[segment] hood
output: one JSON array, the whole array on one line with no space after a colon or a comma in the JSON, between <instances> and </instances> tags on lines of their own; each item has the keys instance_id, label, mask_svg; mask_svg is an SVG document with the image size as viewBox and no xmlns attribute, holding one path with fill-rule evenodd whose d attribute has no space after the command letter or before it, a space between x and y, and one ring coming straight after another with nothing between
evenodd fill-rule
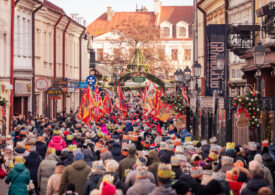
<instances>
[{"instance_id":1,"label":"hood","mask_svg":"<svg viewBox=\"0 0 275 195\"><path fill-rule=\"evenodd\" d=\"M52 138L53 142L58 143L59 143L62 138L59 136L53 136Z\"/></svg>"},{"instance_id":2,"label":"hood","mask_svg":"<svg viewBox=\"0 0 275 195\"><path fill-rule=\"evenodd\" d=\"M86 162L83 160L76 160L78 161L74 161L72 165L75 169L79 170L83 170L86 166Z\"/></svg>"},{"instance_id":3,"label":"hood","mask_svg":"<svg viewBox=\"0 0 275 195\"><path fill-rule=\"evenodd\" d=\"M84 156L84 160L87 161L92 161L94 159L92 151L88 149L84 149L82 152Z\"/></svg>"},{"instance_id":4,"label":"hood","mask_svg":"<svg viewBox=\"0 0 275 195\"><path fill-rule=\"evenodd\" d=\"M267 153L264 153L262 156L262 160L266 162L272 162L273 160L272 156Z\"/></svg>"},{"instance_id":5,"label":"hood","mask_svg":"<svg viewBox=\"0 0 275 195\"><path fill-rule=\"evenodd\" d=\"M158 159L158 154L155 150L151 150L148 154L148 160L151 162L157 161Z\"/></svg>"},{"instance_id":6,"label":"hood","mask_svg":"<svg viewBox=\"0 0 275 195\"><path fill-rule=\"evenodd\" d=\"M121 154L121 147L119 143L115 142L111 145L110 150L110 151L112 154L113 155L117 156Z\"/></svg>"},{"instance_id":7,"label":"hood","mask_svg":"<svg viewBox=\"0 0 275 195\"><path fill-rule=\"evenodd\" d=\"M15 164L14 168L17 172L21 172L25 169L25 165L21 163L17 163L19 164Z\"/></svg>"},{"instance_id":8,"label":"hood","mask_svg":"<svg viewBox=\"0 0 275 195\"><path fill-rule=\"evenodd\" d=\"M39 153L35 151L31 151L29 155L29 157L34 158L35 158L39 157Z\"/></svg>"},{"instance_id":9,"label":"hood","mask_svg":"<svg viewBox=\"0 0 275 195\"><path fill-rule=\"evenodd\" d=\"M176 194L175 190L174 190L169 186L161 186L156 188L155 189L155 193L153 194L160 194L171 195L175 195Z\"/></svg>"},{"instance_id":10,"label":"hood","mask_svg":"<svg viewBox=\"0 0 275 195\"><path fill-rule=\"evenodd\" d=\"M60 166L56 166L54 173L55 174L63 174L64 170L65 170L66 166L58 165Z\"/></svg>"},{"instance_id":11,"label":"hood","mask_svg":"<svg viewBox=\"0 0 275 195\"><path fill-rule=\"evenodd\" d=\"M50 160L59 161L58 157L56 155L52 154L48 155L46 158L46 160Z\"/></svg>"},{"instance_id":12,"label":"hood","mask_svg":"<svg viewBox=\"0 0 275 195\"><path fill-rule=\"evenodd\" d=\"M251 179L247 184L247 188L248 188L253 191L256 191L257 193L258 189L260 189L262 187L267 186L267 184L265 180L263 179Z\"/></svg>"}]
</instances>

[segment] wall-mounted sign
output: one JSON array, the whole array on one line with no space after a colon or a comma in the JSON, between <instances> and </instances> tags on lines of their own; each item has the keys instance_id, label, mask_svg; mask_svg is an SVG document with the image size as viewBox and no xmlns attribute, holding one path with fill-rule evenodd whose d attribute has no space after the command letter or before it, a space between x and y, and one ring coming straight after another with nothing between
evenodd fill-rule
<instances>
[{"instance_id":1,"label":"wall-mounted sign","mask_svg":"<svg viewBox=\"0 0 275 195\"><path fill-rule=\"evenodd\" d=\"M43 92L47 90L48 86L48 80L44 78L39 78L41 79L37 79L35 83L35 86L37 90Z\"/></svg>"},{"instance_id":2,"label":"wall-mounted sign","mask_svg":"<svg viewBox=\"0 0 275 195\"><path fill-rule=\"evenodd\" d=\"M207 50L206 57L207 61L206 68L206 95L208 96L212 96L214 91L218 91L219 89L219 75L216 64L216 57L220 54L225 56L226 38L226 25L222 24L211 24L206 27L207 39ZM224 84L224 72L221 73L222 77L222 81Z\"/></svg>"},{"instance_id":3,"label":"wall-mounted sign","mask_svg":"<svg viewBox=\"0 0 275 195\"><path fill-rule=\"evenodd\" d=\"M60 87L67 87L68 86L68 82L64 80L54 80L53 82L53 86Z\"/></svg>"},{"instance_id":4,"label":"wall-mounted sign","mask_svg":"<svg viewBox=\"0 0 275 195\"><path fill-rule=\"evenodd\" d=\"M138 83L142 83L147 79L145 77L141 76L136 76L132 78L132 81Z\"/></svg>"},{"instance_id":5,"label":"wall-mounted sign","mask_svg":"<svg viewBox=\"0 0 275 195\"><path fill-rule=\"evenodd\" d=\"M56 96L64 94L63 93L62 89L61 89L57 87L52 87L48 89L47 94L50 96Z\"/></svg>"}]
</instances>

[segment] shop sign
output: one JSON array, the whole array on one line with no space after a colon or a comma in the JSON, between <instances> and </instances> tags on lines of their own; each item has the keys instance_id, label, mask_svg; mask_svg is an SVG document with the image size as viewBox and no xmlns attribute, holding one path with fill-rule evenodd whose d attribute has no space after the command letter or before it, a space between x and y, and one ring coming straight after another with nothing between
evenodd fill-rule
<instances>
[{"instance_id":1,"label":"shop sign","mask_svg":"<svg viewBox=\"0 0 275 195\"><path fill-rule=\"evenodd\" d=\"M142 83L147 79L145 77L141 76L136 76L132 78L132 81L136 83Z\"/></svg>"},{"instance_id":2,"label":"shop sign","mask_svg":"<svg viewBox=\"0 0 275 195\"><path fill-rule=\"evenodd\" d=\"M47 90L49 83L48 85L48 80L44 78L39 78L41 79L37 79L35 83L35 86L37 90L43 92Z\"/></svg>"},{"instance_id":3,"label":"shop sign","mask_svg":"<svg viewBox=\"0 0 275 195\"><path fill-rule=\"evenodd\" d=\"M64 80L54 80L53 82L53 86L58 87L67 87L68 86L68 82Z\"/></svg>"},{"instance_id":4,"label":"shop sign","mask_svg":"<svg viewBox=\"0 0 275 195\"><path fill-rule=\"evenodd\" d=\"M61 89L57 87L53 87L49 88L49 90L47 92L48 95L51 96L56 96L64 94L63 93L62 89Z\"/></svg>"}]
</instances>

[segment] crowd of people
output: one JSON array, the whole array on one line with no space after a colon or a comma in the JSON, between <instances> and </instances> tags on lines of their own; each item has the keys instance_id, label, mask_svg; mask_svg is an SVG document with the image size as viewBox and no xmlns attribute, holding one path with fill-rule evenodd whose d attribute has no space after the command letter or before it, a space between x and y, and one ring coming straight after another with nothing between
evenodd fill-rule
<instances>
[{"instance_id":1,"label":"crowd of people","mask_svg":"<svg viewBox=\"0 0 275 195\"><path fill-rule=\"evenodd\" d=\"M13 129L8 136L2 136L0 140L1 151L0 156L0 194L19 195L30 194L53 195L72 195L76 194L83 195L179 195L229 195L233 194L238 195L273 195L275 179L275 143L266 141L260 143L250 142L241 146L233 143L226 143L225 147L218 145L218 141L215 136L207 140L194 140L189 132L184 129L177 128L175 117L165 122L156 121L151 118L143 119L142 110L137 97L137 101L129 101L127 118L122 119L119 111L115 109L108 115L97 121L91 121L89 125L85 124L76 118L76 114L57 113L56 118L50 119L43 115L35 116L29 115L26 119L20 115L13 118Z\"/></svg>"}]
</instances>

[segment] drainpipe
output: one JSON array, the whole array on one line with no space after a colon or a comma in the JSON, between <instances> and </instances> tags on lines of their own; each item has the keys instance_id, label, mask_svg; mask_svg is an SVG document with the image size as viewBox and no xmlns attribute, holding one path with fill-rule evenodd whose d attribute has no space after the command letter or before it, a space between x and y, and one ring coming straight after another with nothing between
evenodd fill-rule
<instances>
[{"instance_id":1,"label":"drainpipe","mask_svg":"<svg viewBox=\"0 0 275 195\"><path fill-rule=\"evenodd\" d=\"M43 5L44 4L39 1L35 0L35 2L40 4L40 6L35 9L32 13L32 70L33 68L32 77L32 113L35 114L36 108L35 110L36 105L35 92L35 16L36 12L40 10L43 6Z\"/></svg>"},{"instance_id":2,"label":"drainpipe","mask_svg":"<svg viewBox=\"0 0 275 195\"><path fill-rule=\"evenodd\" d=\"M82 38L86 30L85 28L84 28L79 38L79 82L82 82ZM80 106L81 98L81 89L79 89L79 104Z\"/></svg>"},{"instance_id":3,"label":"drainpipe","mask_svg":"<svg viewBox=\"0 0 275 195\"><path fill-rule=\"evenodd\" d=\"M206 13L200 6L202 2L203 4L204 0L201 0L197 5L197 9L200 10L203 14L203 26L204 42L204 75L207 75L207 71L206 66L207 64L206 55L207 51L206 53L207 46L206 43L207 45L206 38ZM205 86L205 81L203 82L204 88L205 89L206 89ZM203 93L205 94L205 90L204 92L200 92Z\"/></svg>"},{"instance_id":4,"label":"drainpipe","mask_svg":"<svg viewBox=\"0 0 275 195\"><path fill-rule=\"evenodd\" d=\"M15 5L16 5L14 0L11 0L11 26L10 39L11 37L10 46L10 83L12 86L12 90L10 92L10 108L9 125L9 131L13 130L12 129L11 125L12 127L13 109L13 102L15 86L14 85L14 21L15 9ZM18 3L18 1L15 2Z\"/></svg>"},{"instance_id":5,"label":"drainpipe","mask_svg":"<svg viewBox=\"0 0 275 195\"><path fill-rule=\"evenodd\" d=\"M255 0L252 0L252 25L255 25L255 10L256 12L255 7ZM254 32L253 30L252 35L253 47L255 44L255 30Z\"/></svg>"},{"instance_id":6,"label":"drainpipe","mask_svg":"<svg viewBox=\"0 0 275 195\"><path fill-rule=\"evenodd\" d=\"M53 47L54 63L54 81L56 78L56 49L57 51L56 46L56 30L57 26L61 20L63 16L63 14L60 14L60 15L55 25L54 26L54 32L53 45L54 49ZM56 101L57 100L53 99L53 117L57 116L56 115Z\"/></svg>"},{"instance_id":7,"label":"drainpipe","mask_svg":"<svg viewBox=\"0 0 275 195\"><path fill-rule=\"evenodd\" d=\"M70 23L71 23L71 18L68 17L68 21L66 26L63 32L63 57L62 61L63 59L62 66L62 79L65 80L65 70L66 72L65 67L66 69L65 65L66 53L65 54L66 50L66 32L68 28ZM62 104L63 111L65 114L66 110L66 93L63 93Z\"/></svg>"}]
</instances>

